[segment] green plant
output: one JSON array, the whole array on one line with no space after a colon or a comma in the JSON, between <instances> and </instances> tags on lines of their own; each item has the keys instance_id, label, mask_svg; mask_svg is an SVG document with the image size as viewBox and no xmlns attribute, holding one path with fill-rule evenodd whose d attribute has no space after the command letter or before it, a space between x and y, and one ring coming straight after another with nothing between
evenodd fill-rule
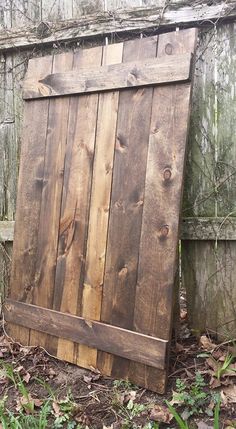
<instances>
[{"instance_id":1,"label":"green plant","mask_svg":"<svg viewBox=\"0 0 236 429\"><path fill-rule=\"evenodd\" d=\"M175 408L167 401L165 401L169 409L177 423L179 428L182 429L190 429L189 425L188 424L181 416ZM214 429L220 429L220 425L219 427L220 421L220 397L218 397L217 402L214 409Z\"/></svg>"},{"instance_id":2,"label":"green plant","mask_svg":"<svg viewBox=\"0 0 236 429\"><path fill-rule=\"evenodd\" d=\"M220 398L219 396L214 410L214 429L220 429L219 423L220 409Z\"/></svg>"},{"instance_id":3,"label":"green plant","mask_svg":"<svg viewBox=\"0 0 236 429\"><path fill-rule=\"evenodd\" d=\"M127 380L114 380L113 383L114 388L118 389L121 388L127 390L133 389L132 390L136 388L136 386L132 384L132 383Z\"/></svg>"},{"instance_id":4,"label":"green plant","mask_svg":"<svg viewBox=\"0 0 236 429\"><path fill-rule=\"evenodd\" d=\"M204 379L198 371L195 376L195 380L191 384L187 386L183 380L179 379L176 380L176 392L174 392L172 400L170 405L174 405L176 404L182 407L183 411L181 415L184 420L193 415L202 414L205 410L208 415L212 414L212 410L206 407L212 399L212 395L205 391L206 384Z\"/></svg>"},{"instance_id":5,"label":"green plant","mask_svg":"<svg viewBox=\"0 0 236 429\"><path fill-rule=\"evenodd\" d=\"M231 354L227 354L225 359L222 365L217 367L219 368L216 370L216 374L215 374L217 379L220 380L223 375L229 370L229 367L232 362L234 358Z\"/></svg>"},{"instance_id":6,"label":"green plant","mask_svg":"<svg viewBox=\"0 0 236 429\"><path fill-rule=\"evenodd\" d=\"M189 429L189 427L188 425L182 418L175 408L167 401L166 402L166 403L169 409L176 421L180 429Z\"/></svg>"}]
</instances>

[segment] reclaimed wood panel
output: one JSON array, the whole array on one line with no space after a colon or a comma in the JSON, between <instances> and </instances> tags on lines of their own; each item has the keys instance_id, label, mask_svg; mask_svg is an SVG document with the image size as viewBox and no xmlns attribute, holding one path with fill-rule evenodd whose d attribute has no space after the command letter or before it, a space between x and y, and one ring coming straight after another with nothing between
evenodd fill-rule
<instances>
[{"instance_id":1,"label":"reclaimed wood panel","mask_svg":"<svg viewBox=\"0 0 236 429\"><path fill-rule=\"evenodd\" d=\"M178 56L172 55L163 57L162 61L158 63L155 59L151 60L129 62L126 64L117 64L100 67L91 67L84 70L80 68L80 72L74 71L55 73L50 74L40 79L35 79L33 75L25 79L23 89L23 98L26 99L46 97L51 97L64 95L86 93L119 89L132 87L174 82L181 81L188 81L190 77L191 61L191 54L187 53ZM178 67L175 66L178 62Z\"/></svg>"},{"instance_id":2,"label":"reclaimed wood panel","mask_svg":"<svg viewBox=\"0 0 236 429\"><path fill-rule=\"evenodd\" d=\"M39 99L24 101L31 108L30 125L36 124L37 135L27 136L22 161L23 165L28 164L25 178L22 169L19 184L20 220L16 219L16 232L24 234L20 246L15 239L14 257L17 261L13 273L12 294L6 305L6 315L11 327L14 319L18 338L25 344L40 344L57 357L87 367L98 367L105 374L128 379L143 386L160 392L164 391L167 373L167 362L171 328L172 298L178 239L186 140L191 86L190 82L169 82L168 77L162 86L156 77L155 86L130 87L125 90L101 92L65 96ZM169 56L177 71L183 54L187 54L190 66L197 31L193 29L149 38L142 38L112 46L84 49L44 58L38 72L38 77L46 66L51 70L46 73L72 73L83 76L85 70L119 66L119 71L129 63L166 64ZM41 102L45 102L44 114L35 120L37 104L41 109ZM21 260L29 269L21 280L22 269L19 265ZM28 207L32 197L33 204L32 218ZM28 225L30 231L26 230L25 215L30 218ZM33 242L32 246L24 247L29 239ZM38 66L39 59L30 62Z\"/></svg>"}]
</instances>

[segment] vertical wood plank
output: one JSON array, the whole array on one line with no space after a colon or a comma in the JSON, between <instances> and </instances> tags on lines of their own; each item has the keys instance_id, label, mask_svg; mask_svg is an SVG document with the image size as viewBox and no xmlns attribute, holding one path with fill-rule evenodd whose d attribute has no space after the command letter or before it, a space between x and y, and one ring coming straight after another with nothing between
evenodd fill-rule
<instances>
[{"instance_id":1,"label":"vertical wood plank","mask_svg":"<svg viewBox=\"0 0 236 429\"><path fill-rule=\"evenodd\" d=\"M53 293L57 252L61 198L63 181L64 163L66 145L69 109L69 97L61 98L49 100L48 126L46 140L44 168L44 172L42 184L42 196L38 232L38 246L35 270L34 283L30 299L33 304L48 308L52 308L53 302ZM53 72L71 70L73 61L73 52L53 56ZM37 345L46 346L47 335L36 331L31 331L30 340L30 345ZM47 347L50 351L50 345L51 341L49 341Z\"/></svg>"},{"instance_id":2,"label":"vertical wood plank","mask_svg":"<svg viewBox=\"0 0 236 429\"><path fill-rule=\"evenodd\" d=\"M83 290L82 303L82 316L91 320L100 320L101 310L102 291L107 240L107 234L110 203L111 184L112 178L116 128L119 96L119 92L100 93L99 98L95 151L90 208L88 236ZM115 45L105 46L103 49L103 65L114 64L122 62L123 46L123 42ZM77 363L81 366L86 367L96 367L97 363L97 350L96 350L80 344Z\"/></svg>"},{"instance_id":3,"label":"vertical wood plank","mask_svg":"<svg viewBox=\"0 0 236 429\"><path fill-rule=\"evenodd\" d=\"M65 174L63 188L62 204L60 222L59 252L57 257L55 292L54 297L54 308L72 314L81 315L82 307L83 278L84 274L90 198L96 126L98 102L98 94L71 98L68 131L68 140L65 165ZM89 50L80 50L74 54L74 68L78 68L93 65L101 65L102 57L102 47L97 47ZM71 342L62 339L58 340L57 356L68 361L73 362L77 362L77 350L78 346Z\"/></svg>"},{"instance_id":4,"label":"vertical wood plank","mask_svg":"<svg viewBox=\"0 0 236 429\"><path fill-rule=\"evenodd\" d=\"M134 329L139 332L169 340L171 336L171 329L173 298L173 289L176 269L179 226L186 147L191 84L158 86L154 90L147 165L145 187L145 193L142 224L137 285L135 301L134 322ZM186 30L181 32L160 35L158 45L158 57L185 51L194 51L196 36L196 30ZM147 383L152 379L153 390L165 391L165 377L164 372L136 364L132 362L130 366L130 377L138 380L141 385L148 387ZM160 383L161 379L163 383L161 387Z\"/></svg>"},{"instance_id":5,"label":"vertical wood plank","mask_svg":"<svg viewBox=\"0 0 236 429\"><path fill-rule=\"evenodd\" d=\"M36 263L38 240L37 234L39 223L41 200L45 150L45 143L47 130L48 112L49 101L45 99L38 102L25 102L22 145L20 169L18 181L18 192L16 222L14 237L13 258L10 287L10 294L11 298L21 301L27 301L27 296L32 290L34 282L34 275ZM38 58L29 63L28 73L40 76L46 69L50 73L52 69L52 57ZM25 328L20 328L11 324L7 327L9 335L26 345L29 340L29 330Z\"/></svg>"},{"instance_id":6,"label":"vertical wood plank","mask_svg":"<svg viewBox=\"0 0 236 429\"><path fill-rule=\"evenodd\" d=\"M105 272L103 288L102 311L101 315L102 321L116 325L127 329L132 328L133 320L133 306L135 294L138 260L138 254L143 204L148 140L153 88L143 88L136 90L129 90L121 92L120 96L116 140L112 189ZM123 62L145 58L156 57L157 37L145 39L140 39L124 43ZM115 368L119 368L124 377L128 361L115 357L112 366L113 376ZM110 366L112 360L109 354L105 354L99 353L98 365L100 369Z\"/></svg>"}]
</instances>

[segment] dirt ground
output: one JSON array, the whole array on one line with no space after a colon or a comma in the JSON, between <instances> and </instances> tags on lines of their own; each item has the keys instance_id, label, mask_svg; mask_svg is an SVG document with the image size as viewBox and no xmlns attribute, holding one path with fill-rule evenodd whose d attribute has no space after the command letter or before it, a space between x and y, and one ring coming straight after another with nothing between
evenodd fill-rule
<instances>
[{"instance_id":1,"label":"dirt ground","mask_svg":"<svg viewBox=\"0 0 236 429\"><path fill-rule=\"evenodd\" d=\"M182 318L180 337L172 342L168 388L167 392L164 397L134 386L127 382L104 377L97 372L88 371L49 356L45 351L37 347L24 347L11 341L5 336L3 330L0 339L0 399L5 401L4 410L16 415L24 404L24 391L20 390L18 384L21 379L34 404L34 412L41 407L46 398L50 398L54 416L61 416L62 423L58 427L70 428L105 429L116 429L157 428L161 427L172 428L179 427L167 406L165 400L169 401L182 416L188 412L190 427L202 429L215 428L213 421L214 397L218 396L220 400L220 428L236 428L236 372L235 353L236 349L234 343L216 344L213 339L205 335L197 339L191 335L186 323L184 314ZM63 411L69 420L73 420L77 426L69 425L67 420L63 423ZM30 412L25 408L25 413Z\"/></svg>"}]
</instances>

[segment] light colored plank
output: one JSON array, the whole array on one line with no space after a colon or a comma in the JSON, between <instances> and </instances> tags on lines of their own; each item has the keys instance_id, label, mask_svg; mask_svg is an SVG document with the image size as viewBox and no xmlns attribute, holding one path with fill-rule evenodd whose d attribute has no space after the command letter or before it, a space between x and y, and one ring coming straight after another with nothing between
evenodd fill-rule
<instances>
[{"instance_id":1,"label":"light colored plank","mask_svg":"<svg viewBox=\"0 0 236 429\"><path fill-rule=\"evenodd\" d=\"M96 92L149 85L183 81L188 81L190 77L191 55L187 53L180 55L166 55L158 61L154 59L148 59L144 61L136 61L125 64L118 64L103 66L99 68L91 67L88 69L80 69L80 72L74 71L55 73L50 74L39 80L35 79L33 75L25 79L23 87L23 98L26 99L57 96L63 95Z\"/></svg>"},{"instance_id":2,"label":"light colored plank","mask_svg":"<svg viewBox=\"0 0 236 429\"><path fill-rule=\"evenodd\" d=\"M79 40L88 37L94 37L100 35L106 35L117 34L126 32L135 33L154 29L163 30L182 26L186 24L199 25L219 21L220 18L228 19L232 19L236 17L235 4L234 0L227 2L223 1L212 5L199 3L199 0L194 0L184 7L182 2L179 4L168 4L166 8L153 6L132 9L118 10L113 13L107 12L84 16L76 20L47 24L47 28L44 34L39 36L37 28L33 27L27 29L27 32L22 30L17 30L0 33L0 50L13 49L23 46L22 47L46 44L69 40Z\"/></svg>"},{"instance_id":3,"label":"light colored plank","mask_svg":"<svg viewBox=\"0 0 236 429\"><path fill-rule=\"evenodd\" d=\"M110 92L99 95L99 99L94 162L93 167L93 175L91 195L88 236L85 269L84 286L82 300L82 316L94 320L100 320L101 311L102 291L106 250L108 222L110 206L110 197L113 166L113 161L115 145L115 138L119 96L119 92ZM123 43L107 46L103 47L103 65L108 64L115 64L122 61L123 47ZM87 346L79 346L79 357L77 362L80 366L87 367L96 367L97 363L97 349L89 349Z\"/></svg>"},{"instance_id":4,"label":"light colored plank","mask_svg":"<svg viewBox=\"0 0 236 429\"><path fill-rule=\"evenodd\" d=\"M104 324L99 322L87 320L81 317L75 316L29 304L7 299L4 312L6 321L18 323L21 326L34 328L51 335L55 335L61 338L65 338L77 343L87 344L98 349L103 349L114 354L125 357L131 357L139 362L159 368L165 368L165 354L167 346L167 342L163 340L127 330L117 327Z\"/></svg>"},{"instance_id":5,"label":"light colored plank","mask_svg":"<svg viewBox=\"0 0 236 429\"><path fill-rule=\"evenodd\" d=\"M92 175L96 126L98 99L98 94L93 94L80 97L71 97L67 142L67 147L65 163L65 168L60 225L59 248L56 269L56 277L54 299L54 308L67 313L76 315L81 315L83 284L84 264L86 253L86 242L87 238L89 209ZM74 55L74 68L87 67L101 64L102 58L102 47L98 47L88 50L79 50ZM76 362L78 346L67 340L60 339L58 343L57 356L71 362ZM85 123L87 126L80 126Z\"/></svg>"}]
</instances>

